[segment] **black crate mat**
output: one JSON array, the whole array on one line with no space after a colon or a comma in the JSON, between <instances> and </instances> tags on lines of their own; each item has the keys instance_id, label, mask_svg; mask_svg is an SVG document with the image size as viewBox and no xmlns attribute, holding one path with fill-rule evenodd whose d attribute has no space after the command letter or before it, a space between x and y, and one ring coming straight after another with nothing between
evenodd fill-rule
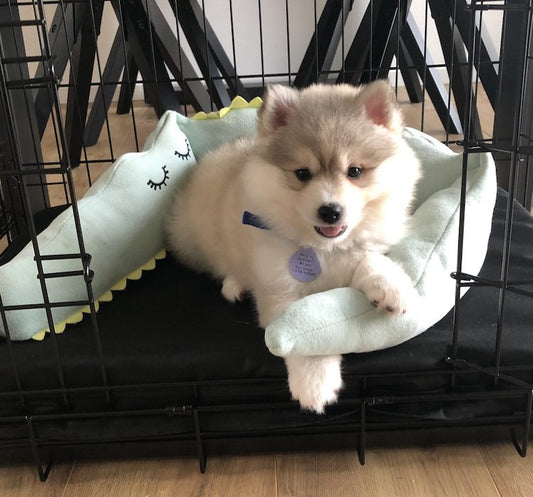
<instances>
[{"instance_id":1,"label":"black crate mat","mask_svg":"<svg viewBox=\"0 0 533 497\"><path fill-rule=\"evenodd\" d=\"M56 337L59 360L50 336L41 341L14 342L12 346L23 393L17 387L13 364L5 339L0 339L0 420L24 414L58 416L40 424L43 435L56 439L107 439L121 422L113 413L124 412L124 437L151 438L190 433L192 426L189 419L172 423L163 414L178 415L171 410L177 406L196 406L204 410L203 429L219 433L235 430L236 425L248 426L252 433L266 429L291 430L329 423L332 429L339 423L349 425L359 416L359 402L362 395L380 398L402 395L433 395L437 399L449 390L451 369L446 363L452 340L452 312L425 333L399 346L370 353L345 355L343 365L346 386L339 406L329 408L325 418L302 412L290 401L283 360L270 354L264 343L263 332L256 324L253 303L249 300L233 305L226 302L220 294L220 285L208 277L185 268L169 256L137 281L129 282L126 290L115 294L112 302L102 304L97 316L107 381L102 380L102 370L89 317ZM463 299L458 345L459 356L483 367L493 364L499 290L491 287L471 288ZM531 382L533 375L527 365L533 364L533 311L529 297L507 293L501 359L503 368L511 368L514 376ZM490 416L512 414L515 405L506 398L480 399L472 409L444 407L438 403L401 403L367 412L377 421L392 410L402 419L431 418L469 418L483 413ZM512 232L511 279L533 280L533 219L527 211L516 204ZM499 190L487 257L480 276L492 280L500 277L507 195ZM475 371L463 374L459 370L456 391L490 391L491 378ZM28 436L23 425L1 423L0 441ZM105 422L85 419L60 419L66 413L87 414L101 412L112 414ZM152 423L140 411L151 409L163 421ZM62 388L57 376L60 368L66 388Z\"/></svg>"}]
</instances>

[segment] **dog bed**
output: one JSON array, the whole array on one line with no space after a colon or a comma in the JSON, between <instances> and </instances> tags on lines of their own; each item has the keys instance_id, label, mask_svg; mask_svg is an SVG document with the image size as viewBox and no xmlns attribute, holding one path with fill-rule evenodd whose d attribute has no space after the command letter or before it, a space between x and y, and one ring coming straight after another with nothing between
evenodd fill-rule
<instances>
[{"instance_id":1,"label":"dog bed","mask_svg":"<svg viewBox=\"0 0 533 497\"><path fill-rule=\"evenodd\" d=\"M423 164L423 177L418 186L411 230L402 242L392 249L389 256L401 264L412 279L421 298L410 312L400 316L391 316L372 307L360 291L349 288L341 288L308 296L291 305L266 328L265 342L273 354L283 356L291 354L318 355L371 351L397 345L421 333L439 320L453 307L455 300L455 283L449 274L456 270L461 180L463 157L431 137L414 129L405 129L404 136ZM496 179L494 163L489 153L469 155L467 174L466 215L462 271L477 276L485 258L496 194ZM191 120L178 115L180 125L189 139L195 155L199 159L210 150L234 137L231 130L236 128L238 137L253 126L254 112L248 109L241 113L235 112L230 114L231 121L217 118L215 113L209 114L210 120ZM214 137L213 143L205 137Z\"/></svg>"},{"instance_id":2,"label":"dog bed","mask_svg":"<svg viewBox=\"0 0 533 497\"><path fill-rule=\"evenodd\" d=\"M455 270L461 157L428 136L414 130L406 130L406 138L421 159L425 175L419 187L413 229L405 241L391 251L391 257L402 263L415 282L422 299L422 305L403 316L393 317L376 312L359 291L344 288L309 296L292 305L266 329L266 341L270 351L277 355L298 354L324 354L369 351L398 344L420 333L437 321L453 306L454 284L448 273ZM93 285L103 281L94 293L103 300L109 299L109 290L124 287L123 279L133 272L138 276L140 267L151 267L162 246L162 223L168 200L156 203L153 198L148 200L151 217L147 215L146 224L121 222L131 216L130 201L132 193L124 189L124 185L110 181L119 175L110 172L95 185L89 195L79 203L87 249L93 257L92 267L96 273ZM255 131L255 115L261 101L257 99L248 104L237 98L229 109L191 119L172 112L166 113L141 154L129 154L118 160L112 170L123 169L126 184L143 184L134 173L134 162L168 163L168 170L176 168L178 174L163 175L163 183L167 181L169 188L164 188L152 179L144 180L145 194L168 192L168 198L187 168L208 151L225 142ZM477 275L485 256L496 190L494 169L489 154L474 155L469 164L464 270ZM5 306L28 302L27 284L21 284L21 276L29 271L26 282L34 282L36 272L32 249L28 246L10 262L0 267L0 292ZM23 340L42 333L47 326L46 315L42 309L35 309L30 311L37 324L29 325L28 310L7 312L11 339ZM81 319L80 309L55 308L54 317L59 332L64 327L64 323ZM54 301L72 300L72 291L63 278L54 280ZM58 227L67 226L61 215L41 235L40 246L46 246L46 240L55 238ZM120 207L115 210L94 193L114 189ZM125 253L138 256L131 264L117 272L114 261L120 262ZM93 237L88 228L102 226L103 242L90 244ZM153 240L153 244L145 250L131 250L138 238ZM37 293L32 297L33 302L42 301L39 284L34 284ZM20 258L29 269L14 269ZM92 200L99 205L100 209L86 208ZM84 282L80 281L81 299L86 293ZM97 261L100 253L106 261L102 266ZM156 227L156 233L148 235L149 227ZM62 251L73 251L72 246L64 247ZM181 129L185 135L180 142ZM117 226L118 232L109 226Z\"/></svg>"}]
</instances>

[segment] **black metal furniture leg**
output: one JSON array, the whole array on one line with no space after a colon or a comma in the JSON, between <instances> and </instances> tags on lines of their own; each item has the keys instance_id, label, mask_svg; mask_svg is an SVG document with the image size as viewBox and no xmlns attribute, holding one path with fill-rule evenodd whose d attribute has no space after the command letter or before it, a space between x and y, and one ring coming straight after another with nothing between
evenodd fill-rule
<instances>
[{"instance_id":1,"label":"black metal furniture leg","mask_svg":"<svg viewBox=\"0 0 533 497\"><path fill-rule=\"evenodd\" d=\"M93 103L91 109L85 130L85 142L86 146L91 146L97 143L115 92L117 86L117 82L125 66L124 53L122 46L122 34L117 30L102 77L102 83L98 90Z\"/></svg>"},{"instance_id":2,"label":"black metal furniture leg","mask_svg":"<svg viewBox=\"0 0 533 497\"><path fill-rule=\"evenodd\" d=\"M481 82L489 100L493 108L496 100L498 85L498 76L494 66L494 62L498 61L498 54L489 37L482 34L476 26L475 31L475 35L478 40L473 60ZM469 6L465 0L448 0L447 6L450 17L454 20L456 26L463 40L467 40L470 35L471 28L470 13Z\"/></svg>"},{"instance_id":3,"label":"black metal furniture leg","mask_svg":"<svg viewBox=\"0 0 533 497\"><path fill-rule=\"evenodd\" d=\"M205 81L212 101L215 106L219 108L227 106L231 103L231 98L225 85L222 76L212 55L207 38L189 0L169 0L170 5L178 19L188 42L196 62ZM230 76L234 79L234 73Z\"/></svg>"},{"instance_id":4,"label":"black metal furniture leg","mask_svg":"<svg viewBox=\"0 0 533 497\"><path fill-rule=\"evenodd\" d=\"M374 0L369 3L346 56L344 65L345 69L344 73L339 76L336 82L346 82L356 86L360 84L362 80L368 53L370 49L369 45L369 41L373 36L377 21L376 13L381 7L383 0Z\"/></svg>"},{"instance_id":5,"label":"black metal furniture leg","mask_svg":"<svg viewBox=\"0 0 533 497\"><path fill-rule=\"evenodd\" d=\"M200 7L197 1L192 0L191 5L197 20L200 25L205 25L205 34L207 38L208 47L216 65L222 74L233 96L239 95L246 99L249 98L248 92L242 83L239 77L236 76L235 68L229 59L219 40L209 22L205 17L205 14Z\"/></svg>"},{"instance_id":6,"label":"black metal furniture leg","mask_svg":"<svg viewBox=\"0 0 533 497\"><path fill-rule=\"evenodd\" d=\"M0 123L0 140L6 141L4 148L11 156L2 158L4 162L14 164L18 162L13 142L9 137L11 131L16 134L20 150L22 163L39 165L43 162L37 118L33 101L33 94L31 89L25 87L24 81L30 81L28 66L25 60L26 54L24 40L18 7L3 3L0 7L0 23L4 22L6 26L0 26L0 56L3 60L2 65L4 69L0 74L1 89L5 96L0 106L0 118L7 119ZM43 184L41 175L26 175L20 180L25 183L29 198L30 210L34 213L47 207L49 203L47 189ZM13 204L14 208L12 214L20 229L24 230L26 224L25 213L20 195L20 186L14 177L2 183L2 190L10 189L10 192L4 192L5 199L9 195L13 198L17 197ZM43 79L50 83L50 75L46 75ZM37 29L45 29L44 22ZM10 83L15 85L7 89Z\"/></svg>"},{"instance_id":7,"label":"black metal furniture leg","mask_svg":"<svg viewBox=\"0 0 533 497\"><path fill-rule=\"evenodd\" d=\"M187 103L190 103L197 112L210 107L210 98L208 93L200 81L189 81L188 78L195 78L196 74L192 65L182 48L164 16L156 2L151 0L150 8L151 20L158 47L165 63L185 94Z\"/></svg>"},{"instance_id":8,"label":"black metal furniture leg","mask_svg":"<svg viewBox=\"0 0 533 497\"><path fill-rule=\"evenodd\" d=\"M398 60L399 67L409 99L411 103L422 103L424 96L417 72L415 68L414 62L402 38L400 38Z\"/></svg>"},{"instance_id":9,"label":"black metal furniture leg","mask_svg":"<svg viewBox=\"0 0 533 497\"><path fill-rule=\"evenodd\" d=\"M68 63L70 50L73 46L78 37L87 12L87 3L78 3L74 4L65 2L63 5L59 5L52 20L48 34L50 42L52 54L54 55L54 69L56 77L61 78L64 73ZM36 90L35 101L35 110L38 122L40 137L44 134L53 105L53 98L49 93L48 88L43 87ZM36 77L40 77L44 76L46 70L44 64L40 63L36 72Z\"/></svg>"},{"instance_id":10,"label":"black metal furniture leg","mask_svg":"<svg viewBox=\"0 0 533 497\"><path fill-rule=\"evenodd\" d=\"M508 149L510 153L498 153L494 154L496 166L498 185L509 191L512 181L510 176L511 162L511 151L517 147L525 148L528 153L520 155L514 194L519 201L523 203L526 208L531 209L533 185L532 174L528 166L533 163L531 146L533 134L533 96L530 91L523 92L525 88L529 89L533 88L533 69L531 61L531 55L533 51L532 33L527 31L532 29L528 22L531 13L528 9L528 0L507 0L506 5L511 9L504 12L502 36L501 57L499 68L500 79L495 110L493 134L494 143L497 147ZM524 51L524 44L528 39L529 35L529 47L525 47L529 55L529 66L524 66L528 61L523 59Z\"/></svg>"},{"instance_id":11,"label":"black metal furniture leg","mask_svg":"<svg viewBox=\"0 0 533 497\"><path fill-rule=\"evenodd\" d=\"M410 1L400 3L400 10L398 0L384 0L381 5L379 10L373 14L378 17L373 33L370 49L367 56L366 67L367 71L363 74L362 82L367 83L374 80L387 78L396 49L397 42L399 35L398 31L403 22L400 18L401 14L405 15L410 5Z\"/></svg>"},{"instance_id":12,"label":"black metal furniture leg","mask_svg":"<svg viewBox=\"0 0 533 497\"><path fill-rule=\"evenodd\" d=\"M468 80L468 63L463 41L458 30L449 14L448 8L445 0L428 0L433 18L435 23L441 44L450 80L452 91L454 96L460 119L464 119L466 109L471 105L468 101L468 86L474 83ZM470 118L471 121L470 126L472 137L478 138L482 139L481 125L476 107L472 104ZM466 128L465 121L462 126Z\"/></svg>"},{"instance_id":13,"label":"black metal furniture leg","mask_svg":"<svg viewBox=\"0 0 533 497\"><path fill-rule=\"evenodd\" d=\"M93 71L97 47L97 38L99 34L103 11L104 0L95 0L92 2L93 12L89 11L84 20L80 35L73 47L71 59L71 85L69 85L65 123L65 128L70 160L73 167L79 166L82 150L85 145L84 141L85 129Z\"/></svg>"},{"instance_id":14,"label":"black metal furniture leg","mask_svg":"<svg viewBox=\"0 0 533 497\"><path fill-rule=\"evenodd\" d=\"M174 110L181 113L181 107L171 82L158 46L154 43L147 14L144 6L140 1L112 0L112 4L118 18L123 17L125 24L128 45L140 71L144 88L159 118L166 110Z\"/></svg>"},{"instance_id":15,"label":"black metal furniture leg","mask_svg":"<svg viewBox=\"0 0 533 497\"><path fill-rule=\"evenodd\" d=\"M338 46L347 17L353 5L353 0L344 0L342 2L335 0L328 0L324 7L314 33L309 43L303 59L297 74L294 80L294 86L298 88L302 88L319 81L326 81Z\"/></svg>"},{"instance_id":16,"label":"black metal furniture leg","mask_svg":"<svg viewBox=\"0 0 533 497\"><path fill-rule=\"evenodd\" d=\"M2 175L0 183L0 197L10 208L0 221L1 229L1 234L9 233L11 240L17 236L25 234L26 230L26 223L24 207L20 193L20 186L17 178L11 176L3 177ZM16 160L13 156L15 151L9 146L10 142L10 133L8 127L10 123L9 116L10 114L6 105L7 103L4 98L0 98L0 169L11 169ZM6 212L2 205L2 213ZM39 197L37 194L37 201ZM0 97L4 96L0 94Z\"/></svg>"},{"instance_id":17,"label":"black metal furniture leg","mask_svg":"<svg viewBox=\"0 0 533 497\"><path fill-rule=\"evenodd\" d=\"M402 40L408 52L412 58L414 65L417 69L435 109L444 128L451 134L458 134L462 132L462 128L460 118L451 101L448 104L448 93L444 86L436 68L432 67L433 61L428 51L424 60L424 41L411 14L407 15L407 21L402 33Z\"/></svg>"},{"instance_id":18,"label":"black metal furniture leg","mask_svg":"<svg viewBox=\"0 0 533 497\"><path fill-rule=\"evenodd\" d=\"M123 79L120 88L119 96L117 104L117 114L126 114L130 111L132 103L132 99L136 84L137 84L138 71L138 67L132 54L130 49L128 47L126 57L127 61L126 68L128 75L123 77Z\"/></svg>"}]
</instances>

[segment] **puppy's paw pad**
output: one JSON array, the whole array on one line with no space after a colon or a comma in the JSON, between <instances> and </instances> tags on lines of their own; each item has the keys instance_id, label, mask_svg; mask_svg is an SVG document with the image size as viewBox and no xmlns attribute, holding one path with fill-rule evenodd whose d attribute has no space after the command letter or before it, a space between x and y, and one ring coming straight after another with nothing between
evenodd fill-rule
<instances>
[{"instance_id":1,"label":"puppy's paw pad","mask_svg":"<svg viewBox=\"0 0 533 497\"><path fill-rule=\"evenodd\" d=\"M383 279L379 278L369 287L366 293L371 304L379 309L392 314L404 314L413 307L413 304L416 299L416 293L410 284L402 285L394 285Z\"/></svg>"},{"instance_id":2,"label":"puppy's paw pad","mask_svg":"<svg viewBox=\"0 0 533 497\"><path fill-rule=\"evenodd\" d=\"M232 303L240 300L244 291L237 281L232 277L228 275L223 281L221 292L225 299Z\"/></svg>"}]
</instances>

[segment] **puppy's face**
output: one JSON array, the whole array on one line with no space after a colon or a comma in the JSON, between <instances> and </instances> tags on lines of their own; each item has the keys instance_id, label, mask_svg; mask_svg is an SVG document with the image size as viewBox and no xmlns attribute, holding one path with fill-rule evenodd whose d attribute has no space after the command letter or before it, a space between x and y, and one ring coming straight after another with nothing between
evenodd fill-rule
<instances>
[{"instance_id":1,"label":"puppy's face","mask_svg":"<svg viewBox=\"0 0 533 497\"><path fill-rule=\"evenodd\" d=\"M387 216L383 211L383 205L403 187L404 210L411 199L414 185L418 176L418 164L401 164L404 158L409 162L401 135L401 118L389 86L381 81L361 88L318 85L299 92L282 87L271 87L267 95L259 119L259 150L256 167L264 198L268 203L268 221L288 237L301 245L324 249L347 245L366 231L375 231Z\"/></svg>"}]
</instances>

